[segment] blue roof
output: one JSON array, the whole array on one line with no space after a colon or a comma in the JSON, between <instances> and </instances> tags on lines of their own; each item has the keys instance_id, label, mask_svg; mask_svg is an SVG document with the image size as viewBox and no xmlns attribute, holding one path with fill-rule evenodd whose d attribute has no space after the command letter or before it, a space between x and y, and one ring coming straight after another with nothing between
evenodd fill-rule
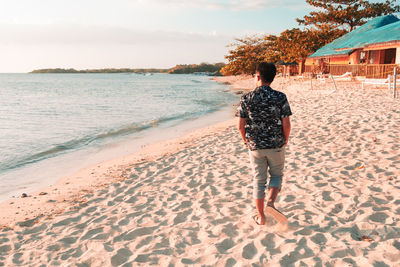
<instances>
[{"instance_id":1,"label":"blue roof","mask_svg":"<svg viewBox=\"0 0 400 267\"><path fill-rule=\"evenodd\" d=\"M400 40L400 19L393 15L387 15L373 19L363 25L341 37L326 45L321 48L309 57L318 57L338 55L348 55L355 49L364 47L371 44Z\"/></svg>"}]
</instances>

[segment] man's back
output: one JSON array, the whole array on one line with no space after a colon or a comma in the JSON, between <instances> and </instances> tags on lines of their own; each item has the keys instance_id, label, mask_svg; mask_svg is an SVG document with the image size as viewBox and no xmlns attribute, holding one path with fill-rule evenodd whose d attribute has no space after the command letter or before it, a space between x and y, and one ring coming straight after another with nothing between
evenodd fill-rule
<instances>
[{"instance_id":1,"label":"man's back","mask_svg":"<svg viewBox=\"0 0 400 267\"><path fill-rule=\"evenodd\" d=\"M282 118L292 115L285 93L273 90L270 86L261 86L242 96L239 109L240 117L245 118L246 122L245 130L249 148L251 150L277 148L282 147L285 143L285 139L282 127Z\"/></svg>"}]
</instances>

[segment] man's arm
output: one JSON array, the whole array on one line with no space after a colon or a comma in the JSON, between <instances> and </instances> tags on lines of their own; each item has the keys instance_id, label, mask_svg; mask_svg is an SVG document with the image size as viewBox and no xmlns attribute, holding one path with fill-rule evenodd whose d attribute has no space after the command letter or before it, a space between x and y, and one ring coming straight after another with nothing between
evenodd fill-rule
<instances>
[{"instance_id":1,"label":"man's arm","mask_svg":"<svg viewBox=\"0 0 400 267\"><path fill-rule=\"evenodd\" d=\"M291 128L290 119L288 115L287 117L282 118L283 133L285 138L285 144L283 145L287 145L287 142L288 144Z\"/></svg>"},{"instance_id":2,"label":"man's arm","mask_svg":"<svg viewBox=\"0 0 400 267\"><path fill-rule=\"evenodd\" d=\"M242 139L245 144L247 145L247 142L245 136L245 129L246 119L244 118L239 117L238 124L238 129L240 133Z\"/></svg>"}]
</instances>

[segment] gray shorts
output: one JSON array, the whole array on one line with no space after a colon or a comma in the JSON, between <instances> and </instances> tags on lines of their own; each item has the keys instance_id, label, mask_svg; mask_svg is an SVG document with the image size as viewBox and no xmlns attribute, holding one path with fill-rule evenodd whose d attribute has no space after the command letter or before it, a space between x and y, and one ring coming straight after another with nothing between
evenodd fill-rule
<instances>
[{"instance_id":1,"label":"gray shorts","mask_svg":"<svg viewBox=\"0 0 400 267\"><path fill-rule=\"evenodd\" d=\"M268 176L267 172L269 172L270 176L268 188L275 187L281 189L285 157L285 147L280 148L270 149L264 149L251 151L249 150L250 161L253 172L253 195L254 199L261 199L265 198L265 194L266 184Z\"/></svg>"}]
</instances>

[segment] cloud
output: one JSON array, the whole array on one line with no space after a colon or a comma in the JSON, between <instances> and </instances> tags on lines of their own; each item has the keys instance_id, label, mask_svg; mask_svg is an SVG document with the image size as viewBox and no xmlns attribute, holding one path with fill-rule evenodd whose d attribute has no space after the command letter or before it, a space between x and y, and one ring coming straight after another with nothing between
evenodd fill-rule
<instances>
[{"instance_id":1,"label":"cloud","mask_svg":"<svg viewBox=\"0 0 400 267\"><path fill-rule=\"evenodd\" d=\"M188 7L192 7L204 9L231 10L237 11L242 10L254 10L261 9L282 7L291 8L302 8L307 6L304 1L294 0L236 0L232 1L228 0L221 0L217 1L213 0L171 0L167 1L163 0L138 0L139 3L151 3L159 5L166 5L170 7L183 8Z\"/></svg>"},{"instance_id":2,"label":"cloud","mask_svg":"<svg viewBox=\"0 0 400 267\"><path fill-rule=\"evenodd\" d=\"M101 26L65 25L16 25L0 24L0 59L0 72L24 72L42 68L74 68L78 69L116 67L133 67L137 68L146 67L171 67L177 64L188 64L204 62L219 62L224 61L224 56L227 52L227 44L232 43L233 37L219 34L215 30L204 33L199 33L164 31L156 31L142 32L138 30L120 27Z\"/></svg>"},{"instance_id":3,"label":"cloud","mask_svg":"<svg viewBox=\"0 0 400 267\"><path fill-rule=\"evenodd\" d=\"M28 25L6 24L0 24L0 44L37 45L51 45L55 44L72 45L88 44L103 45L137 45L135 44L158 45L168 43L199 43L229 41L232 37L219 35L214 31L210 33L199 33L164 31L151 31L147 32L120 27L110 26L95 26L73 25Z\"/></svg>"}]
</instances>

